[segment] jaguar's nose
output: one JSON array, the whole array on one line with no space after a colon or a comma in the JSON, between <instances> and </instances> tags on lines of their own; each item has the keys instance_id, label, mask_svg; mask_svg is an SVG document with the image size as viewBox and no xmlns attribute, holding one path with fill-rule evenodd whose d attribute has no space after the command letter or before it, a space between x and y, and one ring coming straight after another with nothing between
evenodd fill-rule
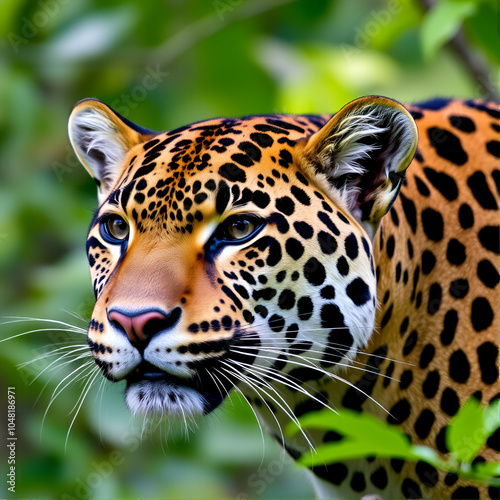
<instances>
[{"instance_id":1,"label":"jaguar's nose","mask_svg":"<svg viewBox=\"0 0 500 500\"><path fill-rule=\"evenodd\" d=\"M108 312L108 318L111 323L121 331L126 334L132 344L139 349L144 349L155 334L171 327L177 323L181 313L181 309L178 306L169 313L164 313L158 310L153 310L145 311L136 314L113 309Z\"/></svg>"}]
</instances>

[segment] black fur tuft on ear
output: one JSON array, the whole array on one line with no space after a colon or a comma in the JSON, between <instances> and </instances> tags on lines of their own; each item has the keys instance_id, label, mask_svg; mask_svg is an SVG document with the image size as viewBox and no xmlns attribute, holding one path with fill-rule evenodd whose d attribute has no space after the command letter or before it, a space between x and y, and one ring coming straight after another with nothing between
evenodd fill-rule
<instances>
[{"instance_id":1,"label":"black fur tuft on ear","mask_svg":"<svg viewBox=\"0 0 500 500\"><path fill-rule=\"evenodd\" d=\"M406 169L410 163L416 150L418 138L416 126L411 116L403 106L392 100L376 96L370 96L353 101L340 110L324 127L309 138L304 149L305 169L329 190L333 199L351 213L361 224L372 239L381 219L387 212L396 198Z\"/></svg>"}]
</instances>

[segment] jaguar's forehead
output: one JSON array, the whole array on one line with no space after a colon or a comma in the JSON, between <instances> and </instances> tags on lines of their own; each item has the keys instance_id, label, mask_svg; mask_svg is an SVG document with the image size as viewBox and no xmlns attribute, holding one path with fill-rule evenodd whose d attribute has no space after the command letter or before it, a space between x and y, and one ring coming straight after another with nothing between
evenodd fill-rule
<instances>
[{"instance_id":1,"label":"jaguar's forehead","mask_svg":"<svg viewBox=\"0 0 500 500\"><path fill-rule=\"evenodd\" d=\"M147 142L137 145L130 152L127 167L103 206L109 204L119 207L133 218L139 231L161 222L166 230L177 232L191 232L194 222L203 220L204 214L202 207L206 200L210 200L217 213L221 215L230 203L234 206L243 206L251 202L263 209L267 203L270 188L279 193L279 185L295 181L297 176L302 183L307 182L300 172L290 168L293 163L293 149L298 140L315 132L327 121L327 117L283 115L264 115L233 119L225 118L200 122L156 135Z\"/></svg>"}]
</instances>

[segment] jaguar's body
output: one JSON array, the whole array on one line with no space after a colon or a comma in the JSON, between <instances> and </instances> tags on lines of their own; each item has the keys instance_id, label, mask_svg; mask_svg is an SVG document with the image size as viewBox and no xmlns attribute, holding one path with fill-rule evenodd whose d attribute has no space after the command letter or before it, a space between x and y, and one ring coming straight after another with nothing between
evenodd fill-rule
<instances>
[{"instance_id":1,"label":"jaguar's body","mask_svg":"<svg viewBox=\"0 0 500 500\"><path fill-rule=\"evenodd\" d=\"M472 394L486 404L499 396L498 370L499 310L499 210L500 165L498 111L495 105L477 101L434 101L407 109L385 98L368 97L349 104L333 117L280 115L210 120L160 134L132 125L101 103L87 99L76 106L70 121L70 136L76 152L99 186L100 206L89 231L88 253L97 301L88 332L89 347L107 379L127 381L126 401L134 413L195 416L213 411L233 386L243 393L280 442L280 428L292 418L325 406L368 412L402 428L415 444L426 444L446 454L445 429L450 419ZM473 498L498 495L498 489L469 484L424 464L368 458L314 469L326 494L357 498L371 492L387 498ZM310 444L304 436L283 443L292 457L306 452ZM493 460L500 450L498 430L480 455ZM333 433L317 432L307 437L313 445L340 437Z\"/></svg>"}]
</instances>

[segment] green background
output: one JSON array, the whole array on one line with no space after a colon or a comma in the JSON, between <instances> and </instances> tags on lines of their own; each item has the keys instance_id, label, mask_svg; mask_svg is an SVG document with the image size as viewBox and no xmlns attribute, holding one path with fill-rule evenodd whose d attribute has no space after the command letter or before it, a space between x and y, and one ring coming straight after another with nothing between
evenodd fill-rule
<instances>
[{"instance_id":1,"label":"green background","mask_svg":"<svg viewBox=\"0 0 500 500\"><path fill-rule=\"evenodd\" d=\"M495 1L442 0L429 12L424 1L402 0L354 2L350 0L235 0L191 1L3 0L0 4L0 268L0 339L51 325L31 322L8 324L8 315L61 320L84 328L92 310L93 298L84 249L86 231L96 207L95 185L79 165L67 140L66 123L73 104L84 97L95 97L107 103L129 119L151 129L162 130L216 116L233 116L274 112L299 113L332 113L350 100L366 94L381 94L409 103L434 96L481 97L493 94L496 74L497 13ZM83 498L151 497L190 498L196 497L285 498L314 495L303 471L293 464L267 436L263 437L252 413L235 395L187 436L181 426L164 423L149 431L129 416L122 400L122 386L97 379L73 423L75 404L86 387L85 380L76 380L49 403L61 380L71 381L84 359L63 365L50 350L86 344L82 333L36 332L0 343L0 448L5 450L7 387L15 387L17 421L16 494L9 494L6 481L7 463L0 453L0 497ZM466 64L464 53L448 42L460 27L462 45L474 64ZM19 364L42 358L19 369Z\"/></svg>"}]
</instances>

